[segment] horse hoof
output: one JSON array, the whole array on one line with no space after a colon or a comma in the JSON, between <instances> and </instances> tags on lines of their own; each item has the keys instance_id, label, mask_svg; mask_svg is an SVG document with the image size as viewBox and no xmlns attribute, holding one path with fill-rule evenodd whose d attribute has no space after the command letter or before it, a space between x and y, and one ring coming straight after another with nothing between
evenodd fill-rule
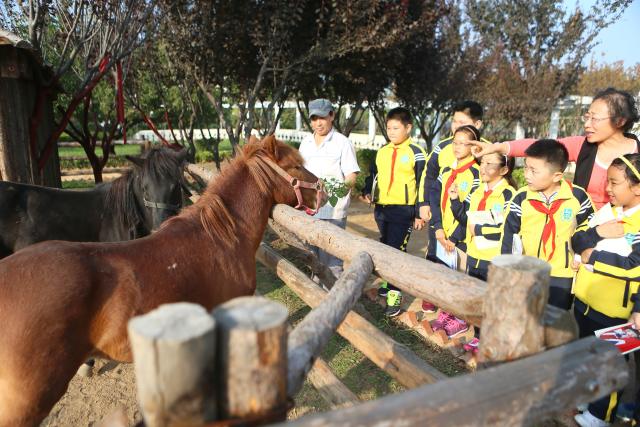
<instances>
[{"instance_id":1,"label":"horse hoof","mask_svg":"<svg viewBox=\"0 0 640 427\"><path fill-rule=\"evenodd\" d=\"M88 378L92 376L93 374L93 366L86 363L83 363L81 367L78 369L77 374L78 376Z\"/></svg>"}]
</instances>

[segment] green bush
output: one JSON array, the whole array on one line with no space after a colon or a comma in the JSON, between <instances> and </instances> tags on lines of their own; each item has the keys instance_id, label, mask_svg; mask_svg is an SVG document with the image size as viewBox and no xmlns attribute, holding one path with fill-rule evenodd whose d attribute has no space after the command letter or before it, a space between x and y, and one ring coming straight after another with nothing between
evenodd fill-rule
<instances>
[{"instance_id":1,"label":"green bush","mask_svg":"<svg viewBox=\"0 0 640 427\"><path fill-rule=\"evenodd\" d=\"M377 154L377 150L367 149L358 149L356 153L358 164L360 168L360 172L357 177L355 187L357 193L362 193L364 186L365 181L369 174L369 171L371 166L375 160Z\"/></svg>"},{"instance_id":2,"label":"green bush","mask_svg":"<svg viewBox=\"0 0 640 427\"><path fill-rule=\"evenodd\" d=\"M82 159L78 158L60 157L60 168L64 170L65 169L91 169L91 165L88 159L84 158ZM129 165L129 161L123 156L110 156L110 157L105 167L123 167Z\"/></svg>"},{"instance_id":3,"label":"green bush","mask_svg":"<svg viewBox=\"0 0 640 427\"><path fill-rule=\"evenodd\" d=\"M524 169L522 168L514 168L512 175L514 179L518 185L518 188L515 189L517 189L521 188L527 185L524 176Z\"/></svg>"}]
</instances>

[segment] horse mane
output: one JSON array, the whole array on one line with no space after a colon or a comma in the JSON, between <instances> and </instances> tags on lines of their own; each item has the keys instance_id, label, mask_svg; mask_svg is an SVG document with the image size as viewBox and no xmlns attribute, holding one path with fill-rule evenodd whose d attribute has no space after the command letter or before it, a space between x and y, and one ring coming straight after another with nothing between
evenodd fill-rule
<instances>
[{"instance_id":1,"label":"horse mane","mask_svg":"<svg viewBox=\"0 0 640 427\"><path fill-rule=\"evenodd\" d=\"M211 182L197 203L183 210L182 214L166 221L165 225L181 218L189 218L193 220L197 218L211 240L220 240L225 246L230 247L238 243L237 222L228 209L224 200L220 195L224 186L228 184L228 178L236 175L239 170L246 168L261 193L268 193L272 188L272 183L275 178L280 176L260 158L261 157L273 158L261 143L250 142L241 149L236 151L236 158L224 168L216 179ZM285 154L287 161L293 164L303 164L302 158L296 150L292 149L284 153L281 149L279 154Z\"/></svg>"},{"instance_id":2,"label":"horse mane","mask_svg":"<svg viewBox=\"0 0 640 427\"><path fill-rule=\"evenodd\" d=\"M125 172L117 179L113 181L107 192L104 213L113 215L117 222L125 225L129 231L135 230L144 219L140 211L139 204L135 196L134 185L139 178L150 175L156 180L169 178L174 181L179 181L183 179L180 161L173 152L161 147L153 147L142 155L143 163L141 167L135 167Z\"/></svg>"}]
</instances>

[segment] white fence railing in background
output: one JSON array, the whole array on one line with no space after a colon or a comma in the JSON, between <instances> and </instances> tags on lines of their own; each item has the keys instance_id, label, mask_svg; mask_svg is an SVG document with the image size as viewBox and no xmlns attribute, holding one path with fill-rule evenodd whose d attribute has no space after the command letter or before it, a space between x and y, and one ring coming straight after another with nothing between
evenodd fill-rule
<instances>
[{"instance_id":1,"label":"white fence railing in background","mask_svg":"<svg viewBox=\"0 0 640 427\"><path fill-rule=\"evenodd\" d=\"M378 149L387 143L383 136L378 134L372 138L369 134L359 133L350 133L349 138L354 145L356 149ZM276 138L285 141L300 143L309 132L300 130L286 129L279 129L275 132ZM159 139L155 133L151 131L145 130L137 132L133 137L137 140L147 140L158 143ZM198 130L194 130L194 140L203 139L203 135L217 137L218 134L216 128L208 131ZM172 140L171 130L157 130L166 140ZM221 140L228 139L226 130L220 129L219 135ZM424 147L426 146L424 140L420 138L413 138L417 143ZM176 132L176 139L181 140L182 138L180 133ZM252 133L259 135L256 129Z\"/></svg>"}]
</instances>

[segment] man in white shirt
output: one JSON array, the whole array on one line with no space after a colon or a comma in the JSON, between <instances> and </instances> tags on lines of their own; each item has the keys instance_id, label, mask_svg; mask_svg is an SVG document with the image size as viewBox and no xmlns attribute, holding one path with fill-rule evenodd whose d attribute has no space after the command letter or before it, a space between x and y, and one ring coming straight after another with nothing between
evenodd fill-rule
<instances>
[{"instance_id":1,"label":"man in white shirt","mask_svg":"<svg viewBox=\"0 0 640 427\"><path fill-rule=\"evenodd\" d=\"M324 179L332 178L351 186L355 183L356 177L360 170L358 165L354 147L346 137L334 129L333 124L335 113L331 102L326 99L317 99L309 102L309 113L313 133L304 138L299 148L300 153L305 161L305 168L318 177ZM346 226L347 211L350 201L350 193L344 197L339 198L334 207L329 203L325 204L316 215L316 217L330 222L342 228ZM319 248L312 247L320 263L325 265L338 279L342 273L342 261Z\"/></svg>"}]
</instances>

